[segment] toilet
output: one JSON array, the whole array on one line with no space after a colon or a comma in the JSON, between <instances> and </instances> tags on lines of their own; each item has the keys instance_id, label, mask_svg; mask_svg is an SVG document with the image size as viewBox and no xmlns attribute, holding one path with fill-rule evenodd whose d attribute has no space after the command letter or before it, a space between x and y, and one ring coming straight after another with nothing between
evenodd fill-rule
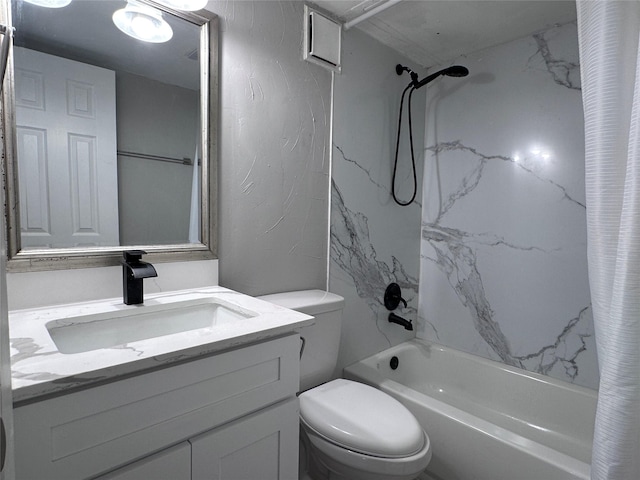
<instances>
[{"instance_id":1,"label":"toilet","mask_svg":"<svg viewBox=\"0 0 640 480\"><path fill-rule=\"evenodd\" d=\"M257 298L316 317L314 325L299 329L303 339L300 372L300 393L301 456L306 462L308 474L315 480L414 480L425 470L431 458L431 446L429 438L411 412L397 400L380 390L358 382L342 379L331 380L336 365L340 338L344 298L318 289L266 295Z\"/></svg>"}]
</instances>

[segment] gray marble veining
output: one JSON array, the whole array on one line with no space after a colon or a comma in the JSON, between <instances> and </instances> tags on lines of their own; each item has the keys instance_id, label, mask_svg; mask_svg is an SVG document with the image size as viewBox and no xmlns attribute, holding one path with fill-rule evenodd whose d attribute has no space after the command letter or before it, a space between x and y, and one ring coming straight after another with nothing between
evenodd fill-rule
<instances>
[{"instance_id":1,"label":"gray marble veining","mask_svg":"<svg viewBox=\"0 0 640 480\"><path fill-rule=\"evenodd\" d=\"M556 29L550 29L534 34L533 37L538 47L536 54L542 56L547 69L556 84L575 90L581 90L580 75L580 65L576 62L557 58L552 51L553 47L552 42L546 38Z\"/></svg>"},{"instance_id":2,"label":"gray marble veining","mask_svg":"<svg viewBox=\"0 0 640 480\"><path fill-rule=\"evenodd\" d=\"M436 258L422 257L425 259L434 262L447 277L450 285L471 314L475 328L481 337L504 363L547 375L558 363L564 367L568 378L574 381L579 372L577 357L586 350L585 339L592 335L580 331L589 319L590 306L584 307L577 316L569 320L552 344L544 346L534 353L523 355L515 355L512 351L508 340L501 330L499 323L494 320L494 313L484 288L481 274L477 266L476 253L472 247L465 243L465 233L450 228L429 225L423 227L423 237L433 248L436 253ZM492 246L506 245L505 241ZM526 247L522 250L528 250L536 247Z\"/></svg>"},{"instance_id":3,"label":"gray marble veining","mask_svg":"<svg viewBox=\"0 0 640 480\"><path fill-rule=\"evenodd\" d=\"M472 317L475 328L483 339L499 357L502 361L510 365L516 365L511 353L508 341L502 332L498 323L493 320L493 311L485 293L481 275L477 267L475 253L471 248L464 243L464 234L453 229L441 228L436 225L423 227L423 237L434 249L437 256L432 259L441 271L446 274L450 284L460 299L463 305L467 307Z\"/></svg>"},{"instance_id":4,"label":"gray marble veining","mask_svg":"<svg viewBox=\"0 0 640 480\"><path fill-rule=\"evenodd\" d=\"M390 194L390 190L389 186L384 185L374 179L372 175L370 170L362 165L354 159L347 157L343 149L339 146L334 144L334 149L338 151L340 154L341 159L339 160L353 165L359 170L364 173L366 177L371 184L389 194Z\"/></svg>"},{"instance_id":5,"label":"gray marble veining","mask_svg":"<svg viewBox=\"0 0 640 480\"><path fill-rule=\"evenodd\" d=\"M428 134L422 229L419 320L418 336L490 358L514 366L594 388L598 382L586 264L586 226L583 175L584 140L581 125L579 68L575 24L566 24L462 59L483 82L469 82L465 88L428 103L432 128Z\"/></svg>"},{"instance_id":6,"label":"gray marble veining","mask_svg":"<svg viewBox=\"0 0 640 480\"><path fill-rule=\"evenodd\" d=\"M478 185L482 178L483 171L488 162L493 161L499 161L509 163L524 171L538 180L546 183L557 189L564 199L574 203L583 208L587 208L584 203L572 197L566 188L550 178L546 178L537 172L533 167L529 166L530 159L526 157L519 160L509 156L492 154L494 155L482 153L475 148L467 146L460 140L446 142L441 142L426 149L436 155L444 152L459 151L472 154L477 161L477 164L472 171L461 178L459 189L451 193L447 199L443 204L440 211L440 216L444 216L457 200L472 192Z\"/></svg>"},{"instance_id":7,"label":"gray marble veining","mask_svg":"<svg viewBox=\"0 0 640 480\"><path fill-rule=\"evenodd\" d=\"M349 210L344 203L342 195L335 182L332 182L332 206L331 257L338 267L350 276L360 297L364 299L375 314L384 307L382 294L390 282L397 282L403 290L407 300L413 299L418 294L418 279L408 274L403 266L396 257L392 255L392 266L378 260L375 248L370 239L367 217L360 212L356 213ZM410 306L406 311L415 315L415 308Z\"/></svg>"},{"instance_id":8,"label":"gray marble veining","mask_svg":"<svg viewBox=\"0 0 640 480\"><path fill-rule=\"evenodd\" d=\"M577 315L568 322L553 344L545 346L536 352L523 356L516 357L521 366L528 370L544 374L548 374L556 365L560 365L565 371L567 377L572 380L576 379L579 373L578 356L587 350L586 340L591 337L592 333L585 333L592 325L591 310L590 305L583 308Z\"/></svg>"},{"instance_id":9,"label":"gray marble veining","mask_svg":"<svg viewBox=\"0 0 640 480\"><path fill-rule=\"evenodd\" d=\"M534 250L545 253L551 253L542 248L534 245L518 245L494 234L478 234L440 225L446 221L446 215L457 202L473 192L481 184L483 169L489 161L497 160L523 170L537 180L551 185L559 191L563 198L584 211L584 204L571 197L566 188L551 179L546 178L508 156L483 154L459 141L442 143L427 149L436 155L446 151L460 150L472 153L477 159L477 166L460 180L458 189L450 193L443 203L435 222L424 224L422 228L422 239L430 244L435 254L434 258L423 254L423 259L434 263L446 276L451 287L455 291L461 302L470 312L475 328L481 337L504 363L545 374L558 364L564 365L568 379L575 380L579 372L579 368L576 362L577 357L586 350L584 339L591 335L573 331L576 326L584 323L589 306L583 308L578 316L569 320L553 343L540 348L537 352L525 355L514 355L507 338L494 318L494 312L485 291L481 274L477 264L476 252L477 246L494 248L504 247L525 252Z\"/></svg>"},{"instance_id":10,"label":"gray marble veining","mask_svg":"<svg viewBox=\"0 0 640 480\"><path fill-rule=\"evenodd\" d=\"M420 234L420 190L411 206L401 207L392 202L391 181L401 94L409 78L396 75L395 66L399 62L422 74L424 69L356 29L351 29L343 35L343 75L334 76L333 114L330 257L329 270L329 289L345 298L341 344L336 373L340 373L345 366L412 337L415 333L388 322L389 311L383 305L384 291L390 282L400 283L408 308L399 308L396 313L415 323L417 317ZM403 124L395 191L401 199L408 200L412 192L413 182L406 117ZM413 130L418 180L422 175L425 88L414 94Z\"/></svg>"}]
</instances>

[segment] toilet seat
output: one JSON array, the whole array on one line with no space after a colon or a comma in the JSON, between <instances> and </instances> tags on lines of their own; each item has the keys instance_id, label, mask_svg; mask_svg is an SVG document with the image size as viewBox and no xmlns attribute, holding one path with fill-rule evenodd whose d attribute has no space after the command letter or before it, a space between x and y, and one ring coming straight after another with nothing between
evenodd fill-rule
<instances>
[{"instance_id":1,"label":"toilet seat","mask_svg":"<svg viewBox=\"0 0 640 480\"><path fill-rule=\"evenodd\" d=\"M425 445L428 441L419 423L407 408L391 396L373 387L349 380L337 379L305 392L299 396L301 419L306 428L312 430L316 435L337 446L362 454L380 458L399 459L413 456L424 450Z\"/></svg>"}]
</instances>

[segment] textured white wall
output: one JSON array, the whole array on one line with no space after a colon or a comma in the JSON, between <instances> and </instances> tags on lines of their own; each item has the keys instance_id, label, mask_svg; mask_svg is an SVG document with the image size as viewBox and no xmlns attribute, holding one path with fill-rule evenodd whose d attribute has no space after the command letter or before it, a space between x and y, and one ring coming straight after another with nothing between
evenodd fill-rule
<instances>
[{"instance_id":1,"label":"textured white wall","mask_svg":"<svg viewBox=\"0 0 640 480\"><path fill-rule=\"evenodd\" d=\"M428 129L424 199L420 284L420 325L418 336L476 354L592 388L599 385L587 273L584 174L584 141L576 26L568 24L456 60L469 68L471 75L459 83L439 81L428 97Z\"/></svg>"},{"instance_id":2,"label":"textured white wall","mask_svg":"<svg viewBox=\"0 0 640 480\"><path fill-rule=\"evenodd\" d=\"M417 306L421 186L424 137L424 88L413 96L413 125L418 181L417 201L405 208L394 204L391 195L391 180L401 93L411 80L406 73L400 77L395 73L395 64L402 63L417 71L418 67L392 50L355 29L347 31L343 38L343 71L335 79L332 189L330 290L345 297L342 338L337 374L348 364L413 337L415 333L388 322L389 313L383 305L385 287L392 282L400 283L409 307L395 312L415 322ZM396 192L401 200L408 201L411 195L413 180L411 175L407 123L404 117Z\"/></svg>"},{"instance_id":3,"label":"textured white wall","mask_svg":"<svg viewBox=\"0 0 640 480\"><path fill-rule=\"evenodd\" d=\"M301 49L304 3L296 1L241 1L236 2L210 2L207 8L220 15L220 72L219 263L220 284L247 294L265 294L290 290L326 287L327 265L331 72L303 61Z\"/></svg>"}]
</instances>

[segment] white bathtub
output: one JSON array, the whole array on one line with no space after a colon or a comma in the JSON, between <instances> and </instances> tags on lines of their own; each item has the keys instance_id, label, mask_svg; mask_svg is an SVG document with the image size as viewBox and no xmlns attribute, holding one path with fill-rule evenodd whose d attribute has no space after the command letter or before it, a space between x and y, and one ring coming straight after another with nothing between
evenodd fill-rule
<instances>
[{"instance_id":1,"label":"white bathtub","mask_svg":"<svg viewBox=\"0 0 640 480\"><path fill-rule=\"evenodd\" d=\"M433 458L426 472L437 480L589 480L591 449L597 395L595 391L508 366L442 346L413 339L347 367L344 372L345 377L375 386L397 398L411 410L429 435L433 448ZM397 370L391 370L390 361L395 356L399 361Z\"/></svg>"}]
</instances>

